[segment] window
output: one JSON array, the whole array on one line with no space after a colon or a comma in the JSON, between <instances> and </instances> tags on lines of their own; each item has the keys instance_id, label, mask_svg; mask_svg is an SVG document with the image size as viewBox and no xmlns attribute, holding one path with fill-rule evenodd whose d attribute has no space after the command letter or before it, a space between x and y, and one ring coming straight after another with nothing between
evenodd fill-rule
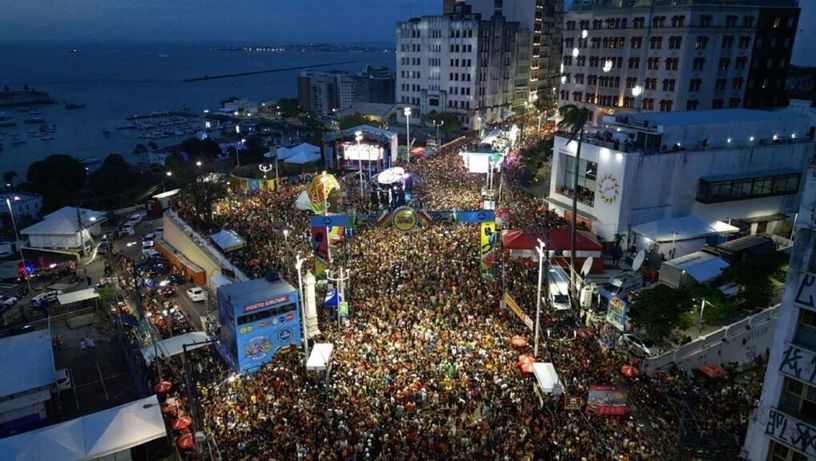
<instances>
[{"instance_id":1,"label":"window","mask_svg":"<svg viewBox=\"0 0 816 461\"><path fill-rule=\"evenodd\" d=\"M716 82L715 86L715 90L725 90L727 86L727 80L725 79L717 79Z\"/></svg>"},{"instance_id":2,"label":"window","mask_svg":"<svg viewBox=\"0 0 816 461\"><path fill-rule=\"evenodd\" d=\"M645 24L645 18L643 17L635 17L633 21L633 28L644 28Z\"/></svg>"},{"instance_id":3,"label":"window","mask_svg":"<svg viewBox=\"0 0 816 461\"><path fill-rule=\"evenodd\" d=\"M700 18L700 26L703 27L710 27L712 22L712 16L710 15L701 15Z\"/></svg>"},{"instance_id":4,"label":"window","mask_svg":"<svg viewBox=\"0 0 816 461\"><path fill-rule=\"evenodd\" d=\"M679 59L677 58L667 58L665 62L665 70L676 70L678 69Z\"/></svg>"},{"instance_id":5,"label":"window","mask_svg":"<svg viewBox=\"0 0 816 461\"><path fill-rule=\"evenodd\" d=\"M577 167L578 173L577 192L577 199L581 202L590 206L594 206L594 198L596 187L597 163L582 159L577 165L575 157L562 154L565 167L565 173L561 182L558 192L567 196L572 197L572 189L575 172Z\"/></svg>"},{"instance_id":6,"label":"window","mask_svg":"<svg viewBox=\"0 0 816 461\"><path fill-rule=\"evenodd\" d=\"M749 36L741 36L739 40L738 47L741 49L745 49L749 48L751 41L751 37Z\"/></svg>"},{"instance_id":7,"label":"window","mask_svg":"<svg viewBox=\"0 0 816 461\"><path fill-rule=\"evenodd\" d=\"M571 66L572 64L572 56L563 56L563 64L566 66Z\"/></svg>"},{"instance_id":8,"label":"window","mask_svg":"<svg viewBox=\"0 0 816 461\"><path fill-rule=\"evenodd\" d=\"M738 90L742 89L743 83L743 78L737 77L739 78L734 78L732 81L732 90Z\"/></svg>"},{"instance_id":9,"label":"window","mask_svg":"<svg viewBox=\"0 0 816 461\"><path fill-rule=\"evenodd\" d=\"M725 49L729 49L733 48L734 40L735 42L735 37L733 36L724 36L722 40L722 48Z\"/></svg>"},{"instance_id":10,"label":"window","mask_svg":"<svg viewBox=\"0 0 816 461\"><path fill-rule=\"evenodd\" d=\"M699 104L699 100L689 100L688 102L687 100L687 105L686 110L691 111L697 110Z\"/></svg>"},{"instance_id":11,"label":"window","mask_svg":"<svg viewBox=\"0 0 816 461\"><path fill-rule=\"evenodd\" d=\"M776 17L773 22L773 28L776 29L780 27L782 19L781 17Z\"/></svg>"},{"instance_id":12,"label":"window","mask_svg":"<svg viewBox=\"0 0 816 461\"><path fill-rule=\"evenodd\" d=\"M630 40L630 44L632 49L640 49L642 46L642 37L632 37Z\"/></svg>"},{"instance_id":13,"label":"window","mask_svg":"<svg viewBox=\"0 0 816 461\"><path fill-rule=\"evenodd\" d=\"M695 42L695 49L706 49L709 40L708 36L697 36Z\"/></svg>"},{"instance_id":14,"label":"window","mask_svg":"<svg viewBox=\"0 0 816 461\"><path fill-rule=\"evenodd\" d=\"M646 90L656 90L657 79L655 78L647 78L649 79L645 79L644 84Z\"/></svg>"},{"instance_id":15,"label":"window","mask_svg":"<svg viewBox=\"0 0 816 461\"><path fill-rule=\"evenodd\" d=\"M703 203L715 203L750 199L763 197L794 194L798 192L800 177L799 172L779 175L728 180L712 181L701 179L698 185L697 196L697 201ZM811 337L806 334L803 338L808 341ZM723 100L714 100L719 101L720 109ZM797 333L803 331L801 327ZM816 341L816 335L812 338Z\"/></svg>"},{"instance_id":16,"label":"window","mask_svg":"<svg viewBox=\"0 0 816 461\"><path fill-rule=\"evenodd\" d=\"M779 402L779 408L797 418L805 421L812 422L816 417L816 387L814 387L786 376L783 383L783 390Z\"/></svg>"},{"instance_id":17,"label":"window","mask_svg":"<svg viewBox=\"0 0 816 461\"><path fill-rule=\"evenodd\" d=\"M586 64L586 56L578 56L578 57L576 60L576 65L579 66L585 66Z\"/></svg>"},{"instance_id":18,"label":"window","mask_svg":"<svg viewBox=\"0 0 816 461\"><path fill-rule=\"evenodd\" d=\"M747 58L745 57L737 57L735 63L735 69L738 70L743 70L746 68L747 62Z\"/></svg>"},{"instance_id":19,"label":"window","mask_svg":"<svg viewBox=\"0 0 816 461\"><path fill-rule=\"evenodd\" d=\"M732 97L734 98L729 98L729 108L736 108L740 107L740 98L736 97Z\"/></svg>"},{"instance_id":20,"label":"window","mask_svg":"<svg viewBox=\"0 0 816 461\"><path fill-rule=\"evenodd\" d=\"M691 79L689 82L689 91L700 91L702 80L700 79Z\"/></svg>"},{"instance_id":21,"label":"window","mask_svg":"<svg viewBox=\"0 0 816 461\"><path fill-rule=\"evenodd\" d=\"M795 336L793 342L808 349L816 351L816 313L805 309L800 309L799 318Z\"/></svg>"},{"instance_id":22,"label":"window","mask_svg":"<svg viewBox=\"0 0 816 461\"><path fill-rule=\"evenodd\" d=\"M703 69L705 62L705 58L700 57L696 57L693 61L693 70L696 71L700 71Z\"/></svg>"},{"instance_id":23,"label":"window","mask_svg":"<svg viewBox=\"0 0 816 461\"><path fill-rule=\"evenodd\" d=\"M806 455L784 445L778 443L772 440L770 443L769 448L768 461L806 461L809 459Z\"/></svg>"},{"instance_id":24,"label":"window","mask_svg":"<svg viewBox=\"0 0 816 461\"><path fill-rule=\"evenodd\" d=\"M662 83L662 87L663 91L674 91L675 87L675 80L673 79L664 79Z\"/></svg>"},{"instance_id":25,"label":"window","mask_svg":"<svg viewBox=\"0 0 816 461\"><path fill-rule=\"evenodd\" d=\"M728 58L720 58L720 70L728 70L728 66L732 65L731 64L731 60Z\"/></svg>"},{"instance_id":26,"label":"window","mask_svg":"<svg viewBox=\"0 0 816 461\"><path fill-rule=\"evenodd\" d=\"M660 111L663 112L668 112L672 111L672 107L673 103L672 100L661 100L659 104L660 104Z\"/></svg>"},{"instance_id":27,"label":"window","mask_svg":"<svg viewBox=\"0 0 816 461\"><path fill-rule=\"evenodd\" d=\"M684 26L685 16L681 15L677 16L673 16L672 19L672 27L682 27Z\"/></svg>"},{"instance_id":28,"label":"window","mask_svg":"<svg viewBox=\"0 0 816 461\"><path fill-rule=\"evenodd\" d=\"M637 84L637 78L635 77L630 77L626 78L626 88L629 89L634 88Z\"/></svg>"},{"instance_id":29,"label":"window","mask_svg":"<svg viewBox=\"0 0 816 461\"><path fill-rule=\"evenodd\" d=\"M638 69L639 67L639 58L635 57L630 57L628 61L628 65L629 69Z\"/></svg>"},{"instance_id":30,"label":"window","mask_svg":"<svg viewBox=\"0 0 816 461\"><path fill-rule=\"evenodd\" d=\"M660 28L665 27L665 23L666 17L664 16L657 16L652 18L653 27L658 28Z\"/></svg>"},{"instance_id":31,"label":"window","mask_svg":"<svg viewBox=\"0 0 816 461\"><path fill-rule=\"evenodd\" d=\"M756 19L752 16L744 16L743 19L743 27L748 28L752 28L755 20Z\"/></svg>"},{"instance_id":32,"label":"window","mask_svg":"<svg viewBox=\"0 0 816 461\"><path fill-rule=\"evenodd\" d=\"M723 108L724 101L722 100L724 99L714 99L712 102L712 108L715 109L719 109Z\"/></svg>"},{"instance_id":33,"label":"window","mask_svg":"<svg viewBox=\"0 0 816 461\"><path fill-rule=\"evenodd\" d=\"M642 104L643 111L644 110L654 110L654 99L652 98L644 98Z\"/></svg>"},{"instance_id":34,"label":"window","mask_svg":"<svg viewBox=\"0 0 816 461\"><path fill-rule=\"evenodd\" d=\"M669 37L668 44L669 42L669 49L680 49L682 45L682 37L680 36L671 36L673 37Z\"/></svg>"},{"instance_id":35,"label":"window","mask_svg":"<svg viewBox=\"0 0 816 461\"><path fill-rule=\"evenodd\" d=\"M651 38L650 39L650 48L653 49L661 49L662 47L662 37L653 37Z\"/></svg>"},{"instance_id":36,"label":"window","mask_svg":"<svg viewBox=\"0 0 816 461\"><path fill-rule=\"evenodd\" d=\"M726 18L726 27L736 27L738 22L738 16L736 15L728 15Z\"/></svg>"},{"instance_id":37,"label":"window","mask_svg":"<svg viewBox=\"0 0 816 461\"><path fill-rule=\"evenodd\" d=\"M654 57L650 58L648 58L647 64L647 68L650 70L658 70L659 68L660 58Z\"/></svg>"}]
</instances>

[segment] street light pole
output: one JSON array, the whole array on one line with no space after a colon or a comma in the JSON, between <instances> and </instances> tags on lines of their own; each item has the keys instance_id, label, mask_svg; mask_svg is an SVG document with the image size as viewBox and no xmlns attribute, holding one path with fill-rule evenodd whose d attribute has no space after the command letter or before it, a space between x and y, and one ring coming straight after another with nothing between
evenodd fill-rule
<instances>
[{"instance_id":1,"label":"street light pole","mask_svg":"<svg viewBox=\"0 0 816 461\"><path fill-rule=\"evenodd\" d=\"M307 362L309 357L308 333L306 323L306 318L305 307L303 297L302 270L304 260L299 253L296 257L295 267L297 271L298 276L299 294L299 298L301 313L303 340L305 359Z\"/></svg>"},{"instance_id":2,"label":"street light pole","mask_svg":"<svg viewBox=\"0 0 816 461\"><path fill-rule=\"evenodd\" d=\"M440 133L440 129L444 124L444 120L437 122L436 120L432 120L432 125L436 128L436 132L437 148L441 148L442 143L441 142Z\"/></svg>"},{"instance_id":3,"label":"street light pole","mask_svg":"<svg viewBox=\"0 0 816 461\"><path fill-rule=\"evenodd\" d=\"M538 239L538 245L536 248L539 258L539 268L536 304L536 313L534 339L534 356L538 358L540 327L540 316L542 288L543 266L545 244Z\"/></svg>"},{"instance_id":4,"label":"street light pole","mask_svg":"<svg viewBox=\"0 0 816 461\"><path fill-rule=\"evenodd\" d=\"M412 111L410 107L404 107L404 115L406 118L406 136L407 158L407 163L410 163L410 148L411 144L410 133L410 118Z\"/></svg>"},{"instance_id":5,"label":"street light pole","mask_svg":"<svg viewBox=\"0 0 816 461\"><path fill-rule=\"evenodd\" d=\"M29 292L33 291L32 290L29 275L25 266L25 260L20 241L13 210L12 208L10 199L6 197L6 201L14 231L15 237L15 243L19 252L21 262L23 270L23 275L26 281ZM19 197L15 196L14 199L19 201Z\"/></svg>"},{"instance_id":6,"label":"street light pole","mask_svg":"<svg viewBox=\"0 0 816 461\"><path fill-rule=\"evenodd\" d=\"M344 284L350 277L350 270L339 267L339 276L334 278L331 277L331 271L326 270L327 280L332 281L337 283L338 302L337 303L336 311L338 326L338 331L340 331L340 303L345 301L344 289L343 288Z\"/></svg>"},{"instance_id":7,"label":"street light pole","mask_svg":"<svg viewBox=\"0 0 816 461\"><path fill-rule=\"evenodd\" d=\"M364 188L362 168L362 159L361 155L362 153L360 148L362 139L363 139L363 135L362 131L355 131L355 139L357 143L359 177L360 187L361 201L364 197Z\"/></svg>"}]
</instances>

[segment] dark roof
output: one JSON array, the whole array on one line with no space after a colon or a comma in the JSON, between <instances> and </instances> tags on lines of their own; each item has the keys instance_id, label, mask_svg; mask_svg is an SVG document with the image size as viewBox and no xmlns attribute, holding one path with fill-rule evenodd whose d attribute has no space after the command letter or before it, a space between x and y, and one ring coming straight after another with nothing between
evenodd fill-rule
<instances>
[{"instance_id":1,"label":"dark roof","mask_svg":"<svg viewBox=\"0 0 816 461\"><path fill-rule=\"evenodd\" d=\"M272 298L293 292L296 289L286 282L282 281L270 282L265 279L255 279L248 281L226 285L218 288L218 292L229 299L231 303L234 307L247 305L272 299Z\"/></svg>"}]
</instances>

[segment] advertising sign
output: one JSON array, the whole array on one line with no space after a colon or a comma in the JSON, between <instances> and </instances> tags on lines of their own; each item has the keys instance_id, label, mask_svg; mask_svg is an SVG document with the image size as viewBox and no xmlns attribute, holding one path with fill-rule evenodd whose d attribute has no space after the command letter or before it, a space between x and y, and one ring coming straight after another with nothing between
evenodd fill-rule
<instances>
[{"instance_id":1,"label":"advertising sign","mask_svg":"<svg viewBox=\"0 0 816 461\"><path fill-rule=\"evenodd\" d=\"M243 313L248 313L256 310L261 309L283 303L288 301L289 299L288 295L283 295L266 301L245 305L242 309Z\"/></svg>"},{"instance_id":2,"label":"advertising sign","mask_svg":"<svg viewBox=\"0 0 816 461\"><path fill-rule=\"evenodd\" d=\"M344 155L346 160L377 161L382 159L384 150L380 145L344 143Z\"/></svg>"},{"instance_id":3,"label":"advertising sign","mask_svg":"<svg viewBox=\"0 0 816 461\"><path fill-rule=\"evenodd\" d=\"M533 323L531 318L527 316L514 299L509 293L505 292L503 296L503 300L506 306L531 330L533 329Z\"/></svg>"},{"instance_id":4,"label":"advertising sign","mask_svg":"<svg viewBox=\"0 0 816 461\"><path fill-rule=\"evenodd\" d=\"M348 306L348 302L344 301L343 301L339 303L338 312L339 315L341 319L343 319L348 318L349 310Z\"/></svg>"},{"instance_id":5,"label":"advertising sign","mask_svg":"<svg viewBox=\"0 0 816 461\"><path fill-rule=\"evenodd\" d=\"M398 207L391 215L391 222L394 227L402 231L409 231L416 227L418 223L418 218L416 213L411 207Z\"/></svg>"},{"instance_id":6,"label":"advertising sign","mask_svg":"<svg viewBox=\"0 0 816 461\"><path fill-rule=\"evenodd\" d=\"M587 399L587 412L594 413L600 415L623 415L627 413L626 393L623 389L613 386L591 385Z\"/></svg>"},{"instance_id":7,"label":"advertising sign","mask_svg":"<svg viewBox=\"0 0 816 461\"><path fill-rule=\"evenodd\" d=\"M495 210L473 210L471 211L454 211L454 220L458 223L479 223L488 221L495 222Z\"/></svg>"},{"instance_id":8,"label":"advertising sign","mask_svg":"<svg viewBox=\"0 0 816 461\"><path fill-rule=\"evenodd\" d=\"M489 272L495 259L494 248L496 240L496 223L492 221L481 222L480 243L480 252L481 256L480 267L483 274Z\"/></svg>"},{"instance_id":9,"label":"advertising sign","mask_svg":"<svg viewBox=\"0 0 816 461\"><path fill-rule=\"evenodd\" d=\"M626 330L626 319L628 307L628 303L615 296L613 296L610 300L606 318L607 322L622 331Z\"/></svg>"}]
</instances>

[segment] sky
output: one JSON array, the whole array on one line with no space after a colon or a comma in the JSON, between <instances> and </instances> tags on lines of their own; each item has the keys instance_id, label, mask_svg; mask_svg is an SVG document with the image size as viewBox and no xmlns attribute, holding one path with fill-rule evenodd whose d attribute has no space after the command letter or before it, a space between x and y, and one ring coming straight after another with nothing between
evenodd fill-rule
<instances>
[{"instance_id":1,"label":"sky","mask_svg":"<svg viewBox=\"0 0 816 461\"><path fill-rule=\"evenodd\" d=\"M0 0L0 41L65 41L69 42L118 41L213 41L275 43L318 41L339 42L395 42L395 22L415 16L440 13L442 0L26 0L20 1ZM791 62L798 65L816 65L816 55L810 48L816 24L816 0L800 0L802 10L797 41Z\"/></svg>"}]
</instances>

